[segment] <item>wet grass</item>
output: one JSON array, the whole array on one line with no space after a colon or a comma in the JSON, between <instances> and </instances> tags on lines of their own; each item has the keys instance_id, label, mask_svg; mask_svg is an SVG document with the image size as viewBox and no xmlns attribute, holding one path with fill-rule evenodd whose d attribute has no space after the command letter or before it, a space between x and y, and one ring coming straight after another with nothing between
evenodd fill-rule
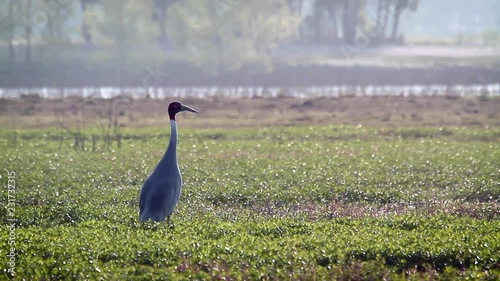
<instances>
[{"instance_id":1,"label":"wet grass","mask_svg":"<svg viewBox=\"0 0 500 281\"><path fill-rule=\"evenodd\" d=\"M61 135L58 130L0 130L0 162L2 166L2 204L7 201L8 171L15 171L15 210L0 208L1 219L8 225L11 211L15 219L16 277L32 280L124 280L221 279L230 280L251 279L274 280L289 279L380 280L430 280L448 279L498 280L500 272L500 243L498 237L500 210L500 133L498 129L442 128L371 129L358 126L294 126L285 128L193 129L180 128L178 156L185 183L180 203L173 217L174 227L154 223L138 224L138 196L142 183L164 152L168 136L167 129L123 129L121 148L114 143L108 148L100 140L93 152L88 145L75 151L71 135ZM6 247L11 231L3 226L0 237ZM92 130L83 130L84 137L92 135Z\"/></svg>"}]
</instances>

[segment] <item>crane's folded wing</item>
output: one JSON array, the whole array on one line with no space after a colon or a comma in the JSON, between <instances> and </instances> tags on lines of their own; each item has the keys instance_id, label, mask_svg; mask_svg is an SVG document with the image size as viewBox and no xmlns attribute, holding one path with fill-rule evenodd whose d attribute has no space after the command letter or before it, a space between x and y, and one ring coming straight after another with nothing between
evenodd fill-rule
<instances>
[{"instance_id":1,"label":"crane's folded wing","mask_svg":"<svg viewBox=\"0 0 500 281\"><path fill-rule=\"evenodd\" d=\"M180 181L174 177L164 178L154 181L149 178L145 182L141 191L139 205L141 215L147 208L149 213L157 213L155 212L165 213L165 215L169 215L172 213L179 198L180 192Z\"/></svg>"}]
</instances>

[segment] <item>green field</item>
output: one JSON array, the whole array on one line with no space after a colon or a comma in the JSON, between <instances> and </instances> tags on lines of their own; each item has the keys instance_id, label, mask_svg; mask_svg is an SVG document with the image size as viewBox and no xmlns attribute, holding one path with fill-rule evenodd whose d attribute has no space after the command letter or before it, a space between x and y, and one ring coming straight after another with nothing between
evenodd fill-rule
<instances>
[{"instance_id":1,"label":"green field","mask_svg":"<svg viewBox=\"0 0 500 281\"><path fill-rule=\"evenodd\" d=\"M90 138L83 149L75 150L69 134L62 142L58 130L0 130L1 204L8 204L8 172L15 171L15 210L0 208L3 225L10 225L9 218L17 218L17 228L12 231L5 226L0 229L2 264L2 280L8 277L10 242L15 241L15 271L17 280L284 280L500 280L500 129L451 128L379 129L345 126L299 126L258 129L192 129L180 126L178 154L184 183L181 199L172 219L174 225L138 222L138 197L143 182L162 155L168 142L169 129L122 129L121 148L114 142L108 150L100 138L92 149ZM82 132L89 136L94 133L90 130Z\"/></svg>"}]
</instances>

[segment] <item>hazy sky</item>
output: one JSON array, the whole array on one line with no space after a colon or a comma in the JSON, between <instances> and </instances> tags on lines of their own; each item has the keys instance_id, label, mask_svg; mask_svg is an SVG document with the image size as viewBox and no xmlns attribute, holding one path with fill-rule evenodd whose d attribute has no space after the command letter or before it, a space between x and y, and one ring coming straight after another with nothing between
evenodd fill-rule
<instances>
[{"instance_id":1,"label":"hazy sky","mask_svg":"<svg viewBox=\"0 0 500 281\"><path fill-rule=\"evenodd\" d=\"M469 0L422 0L419 9L416 13L406 13L403 17L403 28L409 36L430 36L434 37L455 35L459 33L472 34L481 32L488 29L500 29L500 0L479 0L475 1Z\"/></svg>"},{"instance_id":2,"label":"hazy sky","mask_svg":"<svg viewBox=\"0 0 500 281\"><path fill-rule=\"evenodd\" d=\"M500 0L420 0L420 5L418 11L414 13L407 12L403 15L401 29L409 36L425 37L426 36L436 37L443 36L454 36L459 33L480 33L485 30L490 29L500 29ZM376 7L378 0L368 0L369 5L368 16L375 20ZM306 0L303 7L306 14L312 12L312 6L315 0Z\"/></svg>"}]
</instances>

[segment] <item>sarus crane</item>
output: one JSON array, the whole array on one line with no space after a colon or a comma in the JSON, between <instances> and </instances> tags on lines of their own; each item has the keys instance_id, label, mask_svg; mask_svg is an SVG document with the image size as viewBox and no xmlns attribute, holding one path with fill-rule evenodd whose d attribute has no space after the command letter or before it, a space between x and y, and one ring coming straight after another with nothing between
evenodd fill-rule
<instances>
[{"instance_id":1,"label":"sarus crane","mask_svg":"<svg viewBox=\"0 0 500 281\"><path fill-rule=\"evenodd\" d=\"M163 222L167 217L167 223L170 223L170 216L173 212L179 200L182 186L182 179L177 160L176 150L177 142L177 133L176 114L183 111L188 111L197 113L197 111L177 101L169 103L168 112L170 120L171 131L170 140L166 152L156 167L144 183L140 194L139 209L139 221L144 222L150 219L157 222Z\"/></svg>"}]
</instances>

